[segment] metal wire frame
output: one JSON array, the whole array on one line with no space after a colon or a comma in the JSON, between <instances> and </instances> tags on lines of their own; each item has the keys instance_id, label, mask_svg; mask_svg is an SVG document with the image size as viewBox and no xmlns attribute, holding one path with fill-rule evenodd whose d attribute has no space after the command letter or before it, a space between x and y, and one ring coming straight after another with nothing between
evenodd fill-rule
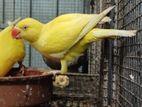
<instances>
[{"instance_id":1,"label":"metal wire frame","mask_svg":"<svg viewBox=\"0 0 142 107\"><path fill-rule=\"evenodd\" d=\"M141 25L142 17L142 1L140 0L116 0L117 10L116 12L117 16L116 20L117 24L117 28L122 29L136 29L138 30L137 35L136 37L130 38L122 38L117 40L116 43L113 48L114 52L113 53L113 68L115 71L117 78L117 98L116 105L119 107L141 107L142 103L142 50L142 36L141 38L142 32L142 23Z\"/></svg>"}]
</instances>

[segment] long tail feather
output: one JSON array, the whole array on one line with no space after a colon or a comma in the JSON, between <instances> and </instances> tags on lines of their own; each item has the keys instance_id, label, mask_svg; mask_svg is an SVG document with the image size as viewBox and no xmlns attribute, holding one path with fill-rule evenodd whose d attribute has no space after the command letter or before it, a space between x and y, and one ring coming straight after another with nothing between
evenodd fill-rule
<instances>
[{"instance_id":1,"label":"long tail feather","mask_svg":"<svg viewBox=\"0 0 142 107\"><path fill-rule=\"evenodd\" d=\"M136 35L137 30L123 30L109 29L94 29L93 31L93 35L97 38L103 38L116 37L132 37Z\"/></svg>"}]
</instances>

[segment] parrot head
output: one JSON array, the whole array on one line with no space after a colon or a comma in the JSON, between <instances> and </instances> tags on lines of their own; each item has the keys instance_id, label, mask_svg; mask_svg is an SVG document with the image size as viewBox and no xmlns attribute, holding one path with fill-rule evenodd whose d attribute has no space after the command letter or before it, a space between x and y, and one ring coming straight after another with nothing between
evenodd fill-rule
<instances>
[{"instance_id":1,"label":"parrot head","mask_svg":"<svg viewBox=\"0 0 142 107\"><path fill-rule=\"evenodd\" d=\"M24 19L17 23L12 29L11 33L13 38L18 39L22 38L30 42L33 42L37 40L43 25L43 24L36 20L31 18L27 18L25 19Z\"/></svg>"}]
</instances>

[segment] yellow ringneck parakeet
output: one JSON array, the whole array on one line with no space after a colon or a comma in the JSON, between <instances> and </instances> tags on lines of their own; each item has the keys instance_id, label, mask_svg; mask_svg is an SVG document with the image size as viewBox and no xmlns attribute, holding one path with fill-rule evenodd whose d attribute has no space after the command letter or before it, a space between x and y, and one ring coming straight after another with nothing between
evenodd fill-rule
<instances>
[{"instance_id":1,"label":"yellow ringneck parakeet","mask_svg":"<svg viewBox=\"0 0 142 107\"><path fill-rule=\"evenodd\" d=\"M5 76L10 70L13 66L14 64L18 62L18 63L22 62L25 55L25 52L23 40L17 40L12 38L11 34L11 30L13 26L9 26L7 27L3 30L0 33L0 51L1 49L0 58L0 76Z\"/></svg>"},{"instance_id":2,"label":"yellow ringneck parakeet","mask_svg":"<svg viewBox=\"0 0 142 107\"><path fill-rule=\"evenodd\" d=\"M80 56L90 43L97 41L101 39L117 36L121 36L125 37L130 36L130 37L135 35L136 31L115 30L111 29L110 30L106 29L93 29L96 25L98 23L102 20L105 16L113 7L110 7L99 14L97 15L77 14L68 14L60 16L56 18L50 22L46 24L44 24L34 19L30 18L26 18L21 21L13 28L12 33L13 37L18 38L20 37L30 42L31 45L36 49L44 56L49 59L49 58L57 62L61 61L61 73L66 73L68 64L72 62L75 58Z\"/></svg>"},{"instance_id":3,"label":"yellow ringneck parakeet","mask_svg":"<svg viewBox=\"0 0 142 107\"><path fill-rule=\"evenodd\" d=\"M15 38L22 38L30 42L30 44L44 56L47 58L51 58L53 60L58 61L56 62L61 61L61 73L66 73L67 71L67 66L71 58L76 59L74 58L78 56L86 49L79 49L80 46L77 45L82 44L81 40L82 41L87 33L97 25L114 7L114 6L108 8L99 14L66 14L58 17L46 24L44 24L34 19L30 18L23 19L22 21L18 22L14 28L12 30L12 36ZM70 54L69 52L73 50L77 50L77 54L76 56L76 52L72 53L70 58ZM76 45L78 47L75 49ZM89 43L85 42L83 43L87 43L88 44Z\"/></svg>"}]
</instances>

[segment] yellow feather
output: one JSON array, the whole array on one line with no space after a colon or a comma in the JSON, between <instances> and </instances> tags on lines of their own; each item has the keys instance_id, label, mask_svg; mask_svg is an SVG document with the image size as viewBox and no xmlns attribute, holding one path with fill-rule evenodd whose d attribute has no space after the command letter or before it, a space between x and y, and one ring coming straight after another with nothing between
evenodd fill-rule
<instances>
[{"instance_id":1,"label":"yellow feather","mask_svg":"<svg viewBox=\"0 0 142 107\"><path fill-rule=\"evenodd\" d=\"M1 49L0 56L0 76L5 76L13 66L16 62L21 61L22 61L25 55L24 46L23 41L21 40L17 40L12 38L11 33L11 31L12 27L10 26L4 29L4 30L0 32L0 51Z\"/></svg>"}]
</instances>

